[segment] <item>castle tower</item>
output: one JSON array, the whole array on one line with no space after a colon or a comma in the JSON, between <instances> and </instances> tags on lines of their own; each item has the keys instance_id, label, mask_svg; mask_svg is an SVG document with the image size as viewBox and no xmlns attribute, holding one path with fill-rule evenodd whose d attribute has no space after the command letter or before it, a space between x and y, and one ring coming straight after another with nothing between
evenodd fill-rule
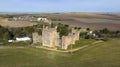
<instances>
[{"instance_id":1,"label":"castle tower","mask_svg":"<svg viewBox=\"0 0 120 67\"><path fill-rule=\"evenodd\" d=\"M42 35L42 40L43 46L52 47L59 46L59 34L56 29L57 28L51 28L45 27L47 28L43 28Z\"/></svg>"},{"instance_id":2,"label":"castle tower","mask_svg":"<svg viewBox=\"0 0 120 67\"><path fill-rule=\"evenodd\" d=\"M79 40L79 32L80 34L79 30L75 30L73 28L71 34L70 32L68 36L63 36L62 39L62 46L61 44L62 49L67 49L70 44L75 44L75 41Z\"/></svg>"},{"instance_id":3,"label":"castle tower","mask_svg":"<svg viewBox=\"0 0 120 67\"><path fill-rule=\"evenodd\" d=\"M76 40L74 41L79 40L79 36L80 32L79 30L72 29L72 33L71 33L73 37L73 39Z\"/></svg>"}]
</instances>

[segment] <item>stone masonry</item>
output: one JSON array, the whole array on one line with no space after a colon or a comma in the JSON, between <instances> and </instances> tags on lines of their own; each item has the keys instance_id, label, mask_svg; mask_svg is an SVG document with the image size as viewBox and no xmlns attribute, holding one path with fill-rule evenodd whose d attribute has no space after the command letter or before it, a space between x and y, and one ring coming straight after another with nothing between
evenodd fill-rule
<instances>
[{"instance_id":1,"label":"stone masonry","mask_svg":"<svg viewBox=\"0 0 120 67\"><path fill-rule=\"evenodd\" d=\"M57 28L51 28L45 27L47 28L43 28L42 35L42 42L43 46L52 47L59 46L59 34L56 29Z\"/></svg>"},{"instance_id":2,"label":"stone masonry","mask_svg":"<svg viewBox=\"0 0 120 67\"><path fill-rule=\"evenodd\" d=\"M76 41L79 40L79 33L81 33L77 30L72 29L72 32L67 36L63 36L62 39L62 49L67 49L67 47L71 44L75 44Z\"/></svg>"},{"instance_id":3,"label":"stone masonry","mask_svg":"<svg viewBox=\"0 0 120 67\"><path fill-rule=\"evenodd\" d=\"M36 32L32 34L33 42L34 43L40 43L38 42L42 43L42 36L41 36Z\"/></svg>"},{"instance_id":4,"label":"stone masonry","mask_svg":"<svg viewBox=\"0 0 120 67\"><path fill-rule=\"evenodd\" d=\"M75 44L75 41L78 40L79 40L79 35L80 31L78 30L72 29L72 30L71 34L70 32L68 36L62 36L62 37L60 40L59 33L57 31L57 27L55 28L50 28L47 27L43 28L42 32L42 36L39 36L38 33L33 33L33 43L37 43L38 42L42 43L43 46L52 47L56 47L57 46L62 48L63 49L67 49L67 47L71 44Z\"/></svg>"}]
</instances>

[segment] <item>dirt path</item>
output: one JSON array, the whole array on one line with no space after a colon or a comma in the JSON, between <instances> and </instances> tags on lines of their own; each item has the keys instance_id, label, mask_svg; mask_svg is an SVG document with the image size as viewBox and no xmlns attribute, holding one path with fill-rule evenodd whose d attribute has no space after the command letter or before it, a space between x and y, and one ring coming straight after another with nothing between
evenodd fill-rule
<instances>
[{"instance_id":1,"label":"dirt path","mask_svg":"<svg viewBox=\"0 0 120 67\"><path fill-rule=\"evenodd\" d=\"M57 50L57 48L49 48L42 46L30 46L26 47L22 46L0 46L0 49L4 49L13 48L22 48L20 49L25 48L30 48L30 47L34 48L32 47L37 48L46 49L47 50L59 52L65 52L63 53L73 52L83 49L90 46L97 45L95 44L100 43L104 41L97 41L95 42L94 42L90 45L91 44L87 45L81 47L75 48L71 50L70 49L68 50Z\"/></svg>"},{"instance_id":2,"label":"dirt path","mask_svg":"<svg viewBox=\"0 0 120 67\"><path fill-rule=\"evenodd\" d=\"M30 47L18 46L0 46L0 49L4 49L13 48L28 48Z\"/></svg>"},{"instance_id":3,"label":"dirt path","mask_svg":"<svg viewBox=\"0 0 120 67\"><path fill-rule=\"evenodd\" d=\"M81 47L75 48L71 50L58 50L55 48L48 48L41 46L37 46L34 48L40 48L53 51L59 52L63 52L67 53L70 52L74 52L85 48L96 44L99 43L104 42L102 41L97 41L95 42L94 42L90 45L86 45Z\"/></svg>"}]
</instances>

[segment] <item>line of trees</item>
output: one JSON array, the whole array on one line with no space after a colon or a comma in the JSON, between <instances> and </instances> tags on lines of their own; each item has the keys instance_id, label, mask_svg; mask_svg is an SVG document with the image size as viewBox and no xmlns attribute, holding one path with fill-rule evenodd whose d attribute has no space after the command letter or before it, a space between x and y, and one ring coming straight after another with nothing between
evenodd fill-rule
<instances>
[{"instance_id":1,"label":"line of trees","mask_svg":"<svg viewBox=\"0 0 120 67\"><path fill-rule=\"evenodd\" d=\"M31 26L29 27L17 28L10 28L9 30L11 34L13 39L17 37L20 37L29 36L36 30Z\"/></svg>"},{"instance_id":2,"label":"line of trees","mask_svg":"<svg viewBox=\"0 0 120 67\"><path fill-rule=\"evenodd\" d=\"M0 40L3 39L3 40L14 39L17 37L32 36L30 35L34 32L38 32L40 36L41 34L42 36L42 31L43 25L45 26L49 26L55 28L53 27L57 26L57 31L59 32L60 36L60 37L65 36L67 36L71 31L71 27L70 29L69 25L64 25L60 23L57 24L53 23L50 25L48 24L40 24L36 26L31 26L20 28L7 28L0 26ZM120 31L111 31L106 28L105 28L101 30L96 30L92 32L95 34L100 38L107 38L105 37L109 38L107 37L115 38L120 37ZM88 32L81 32L80 35L81 38L88 38L88 39L92 36L88 36L87 33L91 30L88 28L87 29ZM77 28L76 26L75 29L82 29L79 27Z\"/></svg>"},{"instance_id":3,"label":"line of trees","mask_svg":"<svg viewBox=\"0 0 120 67\"><path fill-rule=\"evenodd\" d=\"M2 40L15 39L17 37L31 36L32 33L36 31L39 31L37 30L33 27L32 26L20 28L7 28L0 26L0 39Z\"/></svg>"},{"instance_id":4,"label":"line of trees","mask_svg":"<svg viewBox=\"0 0 120 67\"><path fill-rule=\"evenodd\" d=\"M101 30L94 30L93 33L94 34L98 37L96 38L119 38L120 36L120 31L119 30L115 31L111 31L106 28L105 28ZM87 29L87 32L82 32L80 33L80 37L83 38L89 39L94 38L93 35L87 35L90 30L91 29Z\"/></svg>"},{"instance_id":5,"label":"line of trees","mask_svg":"<svg viewBox=\"0 0 120 67\"><path fill-rule=\"evenodd\" d=\"M100 36L98 37L105 37L116 38L120 37L120 31L119 30L115 31L110 31L109 29L105 28L101 30L96 31L98 30L95 30L94 33L98 35Z\"/></svg>"}]
</instances>

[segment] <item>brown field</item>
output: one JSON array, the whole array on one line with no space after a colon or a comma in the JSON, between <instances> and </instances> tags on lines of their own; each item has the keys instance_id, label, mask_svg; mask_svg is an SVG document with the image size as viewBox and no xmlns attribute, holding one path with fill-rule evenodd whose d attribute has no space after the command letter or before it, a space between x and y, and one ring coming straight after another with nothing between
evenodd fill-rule
<instances>
[{"instance_id":1,"label":"brown field","mask_svg":"<svg viewBox=\"0 0 120 67\"><path fill-rule=\"evenodd\" d=\"M47 14L31 14L33 17L33 15L35 16L39 16L46 17L50 19L54 19L53 21L54 23L58 23L67 24L74 27L76 26L79 27L88 28L95 29L99 29L108 28L110 30L120 30L120 14L100 14L90 13L92 14L88 13L53 13L49 14L49 13ZM11 21L13 22L7 21L2 21L1 20L0 25L11 27L21 27L30 26L35 24L37 23L34 23L23 21L16 22L15 20L15 22ZM63 20L58 20L61 19Z\"/></svg>"},{"instance_id":2,"label":"brown field","mask_svg":"<svg viewBox=\"0 0 120 67\"><path fill-rule=\"evenodd\" d=\"M2 21L1 23L0 21L0 25L7 27L14 27L12 28L17 27L24 27L36 25L38 23L34 23L26 21Z\"/></svg>"},{"instance_id":3,"label":"brown field","mask_svg":"<svg viewBox=\"0 0 120 67\"><path fill-rule=\"evenodd\" d=\"M100 29L107 28L111 30L120 30L120 15L114 14L86 14L72 13L66 13L68 14L64 13L66 14L55 14L53 17L52 14L48 16L51 18L61 18L66 20L64 21L55 21L53 22L60 23L67 24L74 27L76 26L79 27L87 28L87 27L95 30L98 29L96 30Z\"/></svg>"}]
</instances>

